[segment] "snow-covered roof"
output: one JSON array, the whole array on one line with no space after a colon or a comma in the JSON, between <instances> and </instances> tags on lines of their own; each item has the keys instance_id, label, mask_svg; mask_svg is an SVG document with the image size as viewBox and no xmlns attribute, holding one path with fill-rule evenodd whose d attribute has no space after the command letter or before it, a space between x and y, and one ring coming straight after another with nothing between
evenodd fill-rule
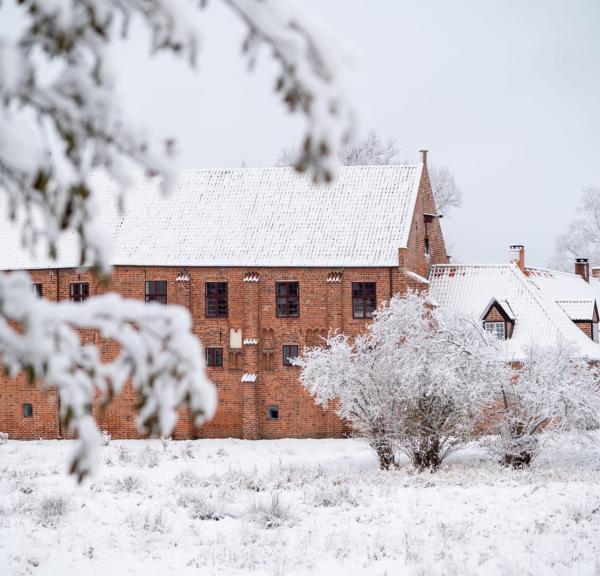
<instances>
[{"instance_id":1,"label":"snow-covered roof","mask_svg":"<svg viewBox=\"0 0 600 576\"><path fill-rule=\"evenodd\" d=\"M393 266L398 264L398 248L406 247L423 167L420 163L415 165L343 167L332 185L315 185L309 177L300 175L291 168L232 169L181 171L175 191L167 198L160 196L157 179L141 178L126 194L125 216L116 215L114 199L119 188L103 174L92 176L92 188L99 199L100 209L114 243L112 263L116 265L259 266ZM17 229L10 226L0 228L0 269L27 269L77 266L76 243L65 241L61 245L59 262L31 257L21 249Z\"/></svg>"},{"instance_id":2,"label":"snow-covered roof","mask_svg":"<svg viewBox=\"0 0 600 576\"><path fill-rule=\"evenodd\" d=\"M591 359L600 359L600 345L595 343L577 327L557 301L557 294L565 301L569 286L577 288L570 298L582 301L582 294L589 291L589 285L578 277L587 288L573 278L564 278L561 272L553 279L553 271L536 271L526 276L515 264L495 265L448 265L432 265L430 273L430 293L440 305L451 307L474 318L479 319L492 300L507 301L515 318L514 330L511 338L506 341L507 356L519 360L524 348L531 343L550 345L562 338L575 342L585 356Z\"/></svg>"},{"instance_id":3,"label":"snow-covered roof","mask_svg":"<svg viewBox=\"0 0 600 576\"><path fill-rule=\"evenodd\" d=\"M499 307L508 319L514 322L516 318L507 300L498 299L498 298L493 297L483 311L480 317L481 321L486 318L491 308L495 306Z\"/></svg>"},{"instance_id":4,"label":"snow-covered roof","mask_svg":"<svg viewBox=\"0 0 600 576\"><path fill-rule=\"evenodd\" d=\"M558 300L557 302L569 317L572 321L592 321L594 317L595 300L582 300L564 301Z\"/></svg>"}]
</instances>

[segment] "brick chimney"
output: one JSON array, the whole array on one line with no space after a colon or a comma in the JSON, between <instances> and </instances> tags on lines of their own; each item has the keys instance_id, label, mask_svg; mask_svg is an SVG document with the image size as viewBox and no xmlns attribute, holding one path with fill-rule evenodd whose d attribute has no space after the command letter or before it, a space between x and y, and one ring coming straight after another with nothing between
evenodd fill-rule
<instances>
[{"instance_id":1,"label":"brick chimney","mask_svg":"<svg viewBox=\"0 0 600 576\"><path fill-rule=\"evenodd\" d=\"M517 258L512 262L515 262L521 271L526 274L525 261L525 247L522 245L511 245L510 250L517 253Z\"/></svg>"},{"instance_id":2,"label":"brick chimney","mask_svg":"<svg viewBox=\"0 0 600 576\"><path fill-rule=\"evenodd\" d=\"M590 274L589 260L586 258L576 258L575 265L575 273L583 278L587 282L589 282Z\"/></svg>"},{"instance_id":3,"label":"brick chimney","mask_svg":"<svg viewBox=\"0 0 600 576\"><path fill-rule=\"evenodd\" d=\"M421 156L421 162L426 165L427 164L427 160L428 150L426 149L421 149L423 150L419 150L419 152Z\"/></svg>"},{"instance_id":4,"label":"brick chimney","mask_svg":"<svg viewBox=\"0 0 600 576\"><path fill-rule=\"evenodd\" d=\"M591 270L591 274L592 278L600 279L600 267L592 267Z\"/></svg>"}]
</instances>

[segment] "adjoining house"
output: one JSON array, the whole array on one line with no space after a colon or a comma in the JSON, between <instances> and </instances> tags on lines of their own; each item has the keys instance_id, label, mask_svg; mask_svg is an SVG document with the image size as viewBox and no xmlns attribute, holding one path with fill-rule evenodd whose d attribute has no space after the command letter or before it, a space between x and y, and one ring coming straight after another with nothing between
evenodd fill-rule
<instances>
[{"instance_id":1,"label":"adjoining house","mask_svg":"<svg viewBox=\"0 0 600 576\"><path fill-rule=\"evenodd\" d=\"M576 343L583 355L591 360L600 360L600 345L598 341L598 302L600 298L600 278L590 277L589 262L584 258L577 259L574 274L525 266L525 247L519 245L511 247L519 253L516 260L508 264L485 264L481 265L453 264L433 265L430 271L430 293L439 305L451 307L475 318L488 331L506 342L506 352L509 360L522 359L524 349L530 344L551 345L562 339Z\"/></svg>"},{"instance_id":2,"label":"adjoining house","mask_svg":"<svg viewBox=\"0 0 600 576\"><path fill-rule=\"evenodd\" d=\"M67 239L60 247L58 262L32 257L21 249L18 230L10 226L0 229L0 270L29 270L39 297L78 302L109 290L130 298L185 306L191 313L194 330L205 346L209 376L216 384L220 398L216 417L197 431L183 412L174 433L177 438L204 437L270 438L287 437L335 437L345 433L345 426L334 413L318 407L298 381L298 370L288 362L305 346L318 345L331 329L353 334L363 331L377 306L398 292L427 286L430 264L446 264L448 259L428 176L426 151L422 151L421 162L412 166L345 167L331 186L318 186L288 168L182 171L175 192L167 199L160 197L156 180L142 178L126 195L126 215L118 215L113 208L117 185L98 175L92 183L114 244L113 271L108 287L78 265L76 246ZM58 415L60 401L56 393L28 385L22 376L14 380L0 379L0 429L17 438L52 438L64 436ZM126 389L104 413L92 407L100 426L116 438L136 437L134 392ZM92 335L103 354L111 354L111 344Z\"/></svg>"}]
</instances>

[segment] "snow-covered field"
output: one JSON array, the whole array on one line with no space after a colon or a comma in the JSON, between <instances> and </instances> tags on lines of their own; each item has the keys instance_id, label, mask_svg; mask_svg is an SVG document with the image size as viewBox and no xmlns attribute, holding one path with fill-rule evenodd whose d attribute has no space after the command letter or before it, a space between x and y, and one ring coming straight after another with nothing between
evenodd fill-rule
<instances>
[{"instance_id":1,"label":"snow-covered field","mask_svg":"<svg viewBox=\"0 0 600 576\"><path fill-rule=\"evenodd\" d=\"M436 474L415 474L405 467L395 472L380 472L368 447L353 440L291 440L271 441L203 440L191 442L113 441L103 448L104 467L96 478L79 487L63 472L71 443L67 441L10 442L0 447L0 574L70 575L291 574L428 574L600 574L600 434L583 441L565 436L550 446L528 472L499 468L476 445L458 453Z\"/></svg>"}]
</instances>

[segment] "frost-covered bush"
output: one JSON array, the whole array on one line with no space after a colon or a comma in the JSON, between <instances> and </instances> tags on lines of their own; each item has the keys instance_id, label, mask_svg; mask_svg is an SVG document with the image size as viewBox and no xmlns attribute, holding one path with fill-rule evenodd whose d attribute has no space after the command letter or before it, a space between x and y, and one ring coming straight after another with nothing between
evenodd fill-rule
<instances>
[{"instance_id":1,"label":"frost-covered bush","mask_svg":"<svg viewBox=\"0 0 600 576\"><path fill-rule=\"evenodd\" d=\"M308 490L305 498L316 507L335 507L343 505L358 506L358 501L352 492L348 484L328 484L322 483Z\"/></svg>"},{"instance_id":2,"label":"frost-covered bush","mask_svg":"<svg viewBox=\"0 0 600 576\"><path fill-rule=\"evenodd\" d=\"M51 495L42 499L39 505L38 512L38 516L40 523L44 526L55 526L58 522L68 511L70 504L70 500L67 496L61 495Z\"/></svg>"},{"instance_id":3,"label":"frost-covered bush","mask_svg":"<svg viewBox=\"0 0 600 576\"><path fill-rule=\"evenodd\" d=\"M8 433L0 432L0 446L5 445L6 445L8 441L9 435Z\"/></svg>"},{"instance_id":4,"label":"frost-covered bush","mask_svg":"<svg viewBox=\"0 0 600 576\"><path fill-rule=\"evenodd\" d=\"M395 449L405 452L417 470L437 468L446 456L470 439L486 405L491 402L493 387L503 366L500 357L500 343L486 333L472 320L436 306L424 295L412 293L394 297L388 306L379 309L367 332L353 339L337 334L327 338L327 348L310 348L295 362L302 367L301 380L319 404L325 405L334 400L338 416L350 422L356 435L366 439L377 453L381 468L387 469L395 464Z\"/></svg>"},{"instance_id":5,"label":"frost-covered bush","mask_svg":"<svg viewBox=\"0 0 600 576\"><path fill-rule=\"evenodd\" d=\"M539 452L541 441L549 438L555 432L571 430L586 430L600 422L600 371L581 356L575 345L560 340L554 346L544 347L532 345L526 349L524 359L506 372L498 387L500 392L496 402L497 409L491 419L494 436L486 440L486 446L503 464L517 468L528 466Z\"/></svg>"},{"instance_id":6,"label":"frost-covered bush","mask_svg":"<svg viewBox=\"0 0 600 576\"><path fill-rule=\"evenodd\" d=\"M131 462L132 458L130 453L128 449L125 445L120 445L118 448L118 459L121 464L126 464Z\"/></svg>"},{"instance_id":7,"label":"frost-covered bush","mask_svg":"<svg viewBox=\"0 0 600 576\"><path fill-rule=\"evenodd\" d=\"M175 476L175 484L184 488L192 488L200 484L200 477L192 470L183 470Z\"/></svg>"},{"instance_id":8,"label":"frost-covered bush","mask_svg":"<svg viewBox=\"0 0 600 576\"><path fill-rule=\"evenodd\" d=\"M111 246L89 175L95 171L106 172L118 185L114 200L122 210L124 190L131 184L130 174L141 170L149 177L160 175L160 187L166 194L176 182L170 161L176 147L171 139L157 145L147 138L145 131L131 125L122 113L110 54L113 44L127 36L133 20L149 32L151 52L166 52L195 66L200 40L198 9L206 3L165 0L24 0L14 3L20 25L0 42L0 191L2 211L19 224L19 236L30 251L57 259L62 237L69 234L78 240L79 264L106 275L111 269ZM159 306L104 293L80 303L54 302L34 296L30 278L26 273L0 274L0 353L4 366L13 377L22 370L32 382L58 389L61 399L61 418L79 442L70 462L70 471L80 479L93 472L100 459L101 434L87 407L96 396L107 405L129 381L139 396L138 429L144 433L167 436L173 431L179 407L188 406L196 425L212 417L216 408L216 391L205 375L202 347L193 333L189 311L177 306ZM355 115L345 82L348 60L342 49L310 17L298 2L222 0L241 20L248 32L243 49L252 64L261 45L269 46L278 65L277 92L290 112L302 114L306 120L305 136L295 164L298 170L310 172L316 181L331 181L339 164L337 153L353 138ZM83 344L80 336L88 331L97 333L102 341L112 340L119 353L108 361L90 338ZM7 4L0 2L0 19Z\"/></svg>"},{"instance_id":9,"label":"frost-covered bush","mask_svg":"<svg viewBox=\"0 0 600 576\"><path fill-rule=\"evenodd\" d=\"M292 518L290 507L282 502L278 492L273 492L268 499L263 499L255 498L249 508L248 513L249 518L260 527L269 529L279 527L290 522Z\"/></svg>"},{"instance_id":10,"label":"frost-covered bush","mask_svg":"<svg viewBox=\"0 0 600 576\"><path fill-rule=\"evenodd\" d=\"M223 519L226 515L223 506L223 500L212 494L208 497L188 492L184 492L178 496L177 501L178 505L186 509L189 515L192 519L203 520L210 520L217 521Z\"/></svg>"},{"instance_id":11,"label":"frost-covered bush","mask_svg":"<svg viewBox=\"0 0 600 576\"><path fill-rule=\"evenodd\" d=\"M115 484L116 488L120 491L129 492L138 491L141 486L141 481L139 477L134 475L126 475L116 480Z\"/></svg>"},{"instance_id":12,"label":"frost-covered bush","mask_svg":"<svg viewBox=\"0 0 600 576\"><path fill-rule=\"evenodd\" d=\"M109 446L112 438L110 434L105 430L103 430L102 433L102 446Z\"/></svg>"},{"instance_id":13,"label":"frost-covered bush","mask_svg":"<svg viewBox=\"0 0 600 576\"><path fill-rule=\"evenodd\" d=\"M139 454L137 460L138 466L143 467L152 468L156 468L159 464L159 455L157 451L148 446Z\"/></svg>"}]
</instances>

